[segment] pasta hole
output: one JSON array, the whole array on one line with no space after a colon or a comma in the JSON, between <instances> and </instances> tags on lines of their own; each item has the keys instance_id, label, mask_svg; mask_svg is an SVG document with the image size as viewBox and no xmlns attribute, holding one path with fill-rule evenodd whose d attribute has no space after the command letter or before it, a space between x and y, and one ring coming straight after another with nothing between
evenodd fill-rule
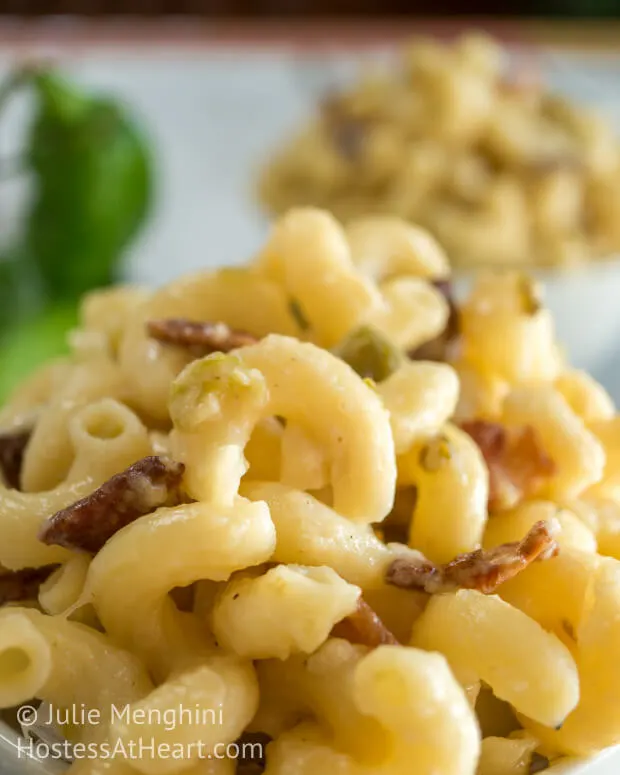
<instances>
[{"instance_id":1,"label":"pasta hole","mask_svg":"<svg viewBox=\"0 0 620 775\"><path fill-rule=\"evenodd\" d=\"M477 697L475 707L483 737L507 737L513 732L519 729L520 725L511 706L506 702L497 698L490 687L483 685Z\"/></svg>"},{"instance_id":2,"label":"pasta hole","mask_svg":"<svg viewBox=\"0 0 620 775\"><path fill-rule=\"evenodd\" d=\"M105 414L95 414L86 421L84 429L91 437L102 440L110 440L115 439L121 436L125 429L125 425L119 418Z\"/></svg>"},{"instance_id":3,"label":"pasta hole","mask_svg":"<svg viewBox=\"0 0 620 775\"><path fill-rule=\"evenodd\" d=\"M11 678L19 674L27 671L31 664L30 656L22 649L17 647L9 647L0 652L0 679L5 678Z\"/></svg>"}]
</instances>

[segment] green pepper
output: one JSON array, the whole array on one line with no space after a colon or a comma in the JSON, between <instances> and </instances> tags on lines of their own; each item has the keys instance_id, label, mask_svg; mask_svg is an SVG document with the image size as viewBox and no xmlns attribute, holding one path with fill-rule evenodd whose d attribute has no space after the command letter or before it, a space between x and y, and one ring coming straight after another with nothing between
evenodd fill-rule
<instances>
[{"instance_id":1,"label":"green pepper","mask_svg":"<svg viewBox=\"0 0 620 775\"><path fill-rule=\"evenodd\" d=\"M36 365L69 352L67 332L77 325L77 310L75 304L66 304L54 305L32 316L27 317L10 328L0 349L0 404L24 378L28 377Z\"/></svg>"},{"instance_id":2,"label":"green pepper","mask_svg":"<svg viewBox=\"0 0 620 775\"><path fill-rule=\"evenodd\" d=\"M22 254L16 250L10 250L0 257L0 336L6 327L26 317L39 308L41 301L41 289L37 273L30 270Z\"/></svg>"},{"instance_id":3,"label":"green pepper","mask_svg":"<svg viewBox=\"0 0 620 775\"><path fill-rule=\"evenodd\" d=\"M4 259L0 261L0 331L6 326L11 323L17 313L18 306L15 301L20 284L17 274L18 265L10 259Z\"/></svg>"},{"instance_id":4,"label":"green pepper","mask_svg":"<svg viewBox=\"0 0 620 775\"><path fill-rule=\"evenodd\" d=\"M14 71L0 88L0 112L16 90L31 89L34 97L34 116L26 134L20 169L31 174L33 195L23 222L22 233L0 258L0 396L18 378L27 374L41 361L66 351L66 332L75 323L78 298L91 289L109 284L118 278L118 269L125 250L145 220L151 200L152 182L152 162L146 141L122 105L106 97L92 96L73 85L54 71L37 66L28 66Z\"/></svg>"},{"instance_id":5,"label":"green pepper","mask_svg":"<svg viewBox=\"0 0 620 775\"><path fill-rule=\"evenodd\" d=\"M405 359L404 353L380 333L371 327L364 326L357 329L350 334L333 350L334 354L346 362L361 376L379 382L385 379L398 369Z\"/></svg>"},{"instance_id":6,"label":"green pepper","mask_svg":"<svg viewBox=\"0 0 620 775\"><path fill-rule=\"evenodd\" d=\"M119 259L143 222L151 200L151 162L145 141L122 107L113 100L88 96L51 70L34 71L31 83L36 95L36 110L27 141L26 161L34 176L34 198L25 223L25 253L38 270L47 293L54 299L75 299L91 288L109 284L118 278Z\"/></svg>"}]
</instances>

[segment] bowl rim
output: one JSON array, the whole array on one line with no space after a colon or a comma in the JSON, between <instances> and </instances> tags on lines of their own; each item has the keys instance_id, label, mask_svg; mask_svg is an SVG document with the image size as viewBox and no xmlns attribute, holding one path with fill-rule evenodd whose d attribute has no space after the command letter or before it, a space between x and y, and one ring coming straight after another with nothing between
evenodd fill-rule
<instances>
[{"instance_id":1,"label":"bowl rim","mask_svg":"<svg viewBox=\"0 0 620 775\"><path fill-rule=\"evenodd\" d=\"M556 281L560 279L573 279L577 277L599 275L603 276L620 268L620 252L605 257L572 265L542 266L534 264L511 264L507 265L487 263L473 264L469 266L451 264L450 278L455 281L472 279L471 277L486 273L520 272L531 275L543 283Z\"/></svg>"}]
</instances>

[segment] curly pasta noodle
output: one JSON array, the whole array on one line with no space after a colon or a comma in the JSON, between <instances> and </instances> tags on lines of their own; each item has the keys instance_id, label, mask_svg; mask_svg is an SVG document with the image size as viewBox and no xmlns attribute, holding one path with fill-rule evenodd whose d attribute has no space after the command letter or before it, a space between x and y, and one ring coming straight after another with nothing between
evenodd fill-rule
<instances>
[{"instance_id":1,"label":"curly pasta noodle","mask_svg":"<svg viewBox=\"0 0 620 775\"><path fill-rule=\"evenodd\" d=\"M0 489L0 585L6 593L0 611L0 709L41 700L46 708L100 710L103 723L55 729L73 746L72 775L230 775L234 772L365 775L523 775L548 769L568 755L589 755L620 742L620 449L613 401L591 378L566 366L556 343L551 319L533 282L515 272L481 278L458 310L450 300L447 258L427 232L391 217L373 216L342 227L331 215L310 208L293 210L275 225L265 247L246 268L199 273L155 292L117 289L86 299L70 358L47 367L14 395L0 417L12 469ZM454 95L493 73L493 50L459 48L469 67L458 77L444 71L433 46L410 65L437 87L438 132L451 141L480 132L481 114L470 116ZM455 339L433 362L420 358L439 337ZM486 92L476 94L474 108L493 112ZM142 740L154 746L134 758L126 753ZM78 757L76 743L92 746L94 757Z\"/></svg>"}]
</instances>

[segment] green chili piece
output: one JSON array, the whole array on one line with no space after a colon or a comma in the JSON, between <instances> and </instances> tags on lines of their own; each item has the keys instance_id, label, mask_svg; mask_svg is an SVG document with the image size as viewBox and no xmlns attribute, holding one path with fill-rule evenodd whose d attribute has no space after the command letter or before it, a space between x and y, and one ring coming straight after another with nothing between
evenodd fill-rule
<instances>
[{"instance_id":1,"label":"green chili piece","mask_svg":"<svg viewBox=\"0 0 620 775\"><path fill-rule=\"evenodd\" d=\"M363 378L370 378L376 382L380 382L390 376L403 363L405 356L399 349L379 332L366 325L354 331L341 342L332 352L347 363Z\"/></svg>"}]
</instances>

